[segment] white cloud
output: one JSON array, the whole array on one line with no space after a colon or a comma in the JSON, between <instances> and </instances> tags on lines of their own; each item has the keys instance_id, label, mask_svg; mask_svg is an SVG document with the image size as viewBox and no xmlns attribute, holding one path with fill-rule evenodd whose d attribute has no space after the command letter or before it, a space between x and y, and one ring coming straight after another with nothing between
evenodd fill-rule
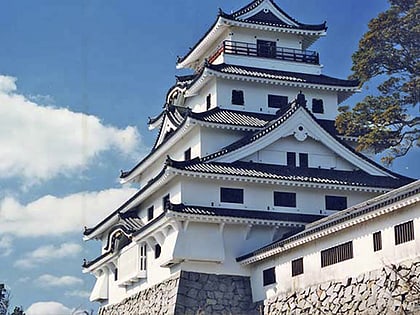
<instances>
[{"instance_id":1,"label":"white cloud","mask_svg":"<svg viewBox=\"0 0 420 315\"><path fill-rule=\"evenodd\" d=\"M11 237L6 235L7 236L0 237L0 256L8 256L11 254L12 250L12 239Z\"/></svg>"},{"instance_id":2,"label":"white cloud","mask_svg":"<svg viewBox=\"0 0 420 315\"><path fill-rule=\"evenodd\" d=\"M8 76L0 75L0 93L9 93L14 91L17 89L16 82L17 79L13 77Z\"/></svg>"},{"instance_id":3,"label":"white cloud","mask_svg":"<svg viewBox=\"0 0 420 315\"><path fill-rule=\"evenodd\" d=\"M60 108L39 105L25 96L17 93L16 78L5 76L0 76L0 143L1 147L0 156L0 178L7 178L16 177L23 178L28 185L41 180L47 180L59 175L68 175L74 171L86 168L100 154L108 150L118 150L124 154L133 156L138 153L140 139L137 129L131 126L121 129L105 125L96 116L73 112L65 108Z\"/></svg>"},{"instance_id":4,"label":"white cloud","mask_svg":"<svg viewBox=\"0 0 420 315\"><path fill-rule=\"evenodd\" d=\"M33 304L24 312L28 315L70 315L72 314L72 310L57 302L38 302Z\"/></svg>"},{"instance_id":5,"label":"white cloud","mask_svg":"<svg viewBox=\"0 0 420 315\"><path fill-rule=\"evenodd\" d=\"M69 291L65 292L65 295L68 296L74 297L89 298L91 293L90 291L80 290L72 290L74 291Z\"/></svg>"},{"instance_id":6,"label":"white cloud","mask_svg":"<svg viewBox=\"0 0 420 315\"><path fill-rule=\"evenodd\" d=\"M81 232L84 226L91 227L95 225L107 215L118 207L129 197L136 192L136 189L130 188L122 188L120 189L110 189L97 192L83 192L70 195L61 198L49 195L24 205L12 197L7 197L0 201L0 233L24 237L59 235L64 233Z\"/></svg>"},{"instance_id":7,"label":"white cloud","mask_svg":"<svg viewBox=\"0 0 420 315\"><path fill-rule=\"evenodd\" d=\"M78 285L82 285L83 281L80 279L76 277L72 276L66 276L58 277L53 275L47 274L45 274L40 276L36 279L34 281L38 286L43 287L62 287Z\"/></svg>"},{"instance_id":8,"label":"white cloud","mask_svg":"<svg viewBox=\"0 0 420 315\"><path fill-rule=\"evenodd\" d=\"M64 243L59 246L49 245L40 247L31 252L27 254L21 259L17 260L14 264L14 266L22 268L30 268L45 262L52 260L59 259L67 257L74 257L82 251L82 247L80 245L73 243Z\"/></svg>"}]
</instances>

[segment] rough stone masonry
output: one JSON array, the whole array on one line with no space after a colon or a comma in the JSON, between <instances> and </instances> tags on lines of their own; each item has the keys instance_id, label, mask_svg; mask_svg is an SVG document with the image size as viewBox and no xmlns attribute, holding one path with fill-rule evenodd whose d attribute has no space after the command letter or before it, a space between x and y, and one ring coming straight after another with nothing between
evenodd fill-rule
<instances>
[{"instance_id":1,"label":"rough stone masonry","mask_svg":"<svg viewBox=\"0 0 420 315\"><path fill-rule=\"evenodd\" d=\"M248 277L208 274L182 271L179 275L166 281L134 295L117 304L100 309L99 315L258 315L262 314L266 315L311 314L317 315L332 314L375 314L420 314L420 259L395 265L386 265L380 270L373 271L339 281L327 282L298 291L279 295L264 301L264 307L259 303L252 303L250 281Z\"/></svg>"}]
</instances>

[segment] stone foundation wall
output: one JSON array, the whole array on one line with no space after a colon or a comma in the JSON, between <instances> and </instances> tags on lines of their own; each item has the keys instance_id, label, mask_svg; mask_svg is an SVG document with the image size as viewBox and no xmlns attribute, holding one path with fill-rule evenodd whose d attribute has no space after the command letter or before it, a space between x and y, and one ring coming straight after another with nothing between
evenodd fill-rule
<instances>
[{"instance_id":1,"label":"stone foundation wall","mask_svg":"<svg viewBox=\"0 0 420 315\"><path fill-rule=\"evenodd\" d=\"M192 315L257 315L261 314L256 310L260 304L252 303L252 299L250 281L248 277L225 275L218 275L181 271L180 275L136 294L124 300L120 303L101 308L98 315Z\"/></svg>"},{"instance_id":2,"label":"stone foundation wall","mask_svg":"<svg viewBox=\"0 0 420 315\"><path fill-rule=\"evenodd\" d=\"M138 293L124 300L120 303L111 305L107 307L100 308L99 315L147 315L152 314L173 315L174 313L178 289L179 283L179 277L175 277Z\"/></svg>"},{"instance_id":3,"label":"stone foundation wall","mask_svg":"<svg viewBox=\"0 0 420 315\"><path fill-rule=\"evenodd\" d=\"M378 314L420 314L420 259L413 261L395 265L386 266L382 269L352 277L340 282L329 282L307 288L301 291L277 296L264 301L264 315L293 314Z\"/></svg>"}]
</instances>

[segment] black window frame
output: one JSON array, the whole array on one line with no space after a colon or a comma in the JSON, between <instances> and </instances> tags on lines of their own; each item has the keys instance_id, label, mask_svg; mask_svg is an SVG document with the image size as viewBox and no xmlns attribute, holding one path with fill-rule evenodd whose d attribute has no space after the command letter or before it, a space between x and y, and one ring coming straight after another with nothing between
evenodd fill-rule
<instances>
[{"instance_id":1,"label":"black window frame","mask_svg":"<svg viewBox=\"0 0 420 315\"><path fill-rule=\"evenodd\" d=\"M287 152L286 155L286 165L292 167L296 167L296 153L294 152Z\"/></svg>"},{"instance_id":2,"label":"black window frame","mask_svg":"<svg viewBox=\"0 0 420 315\"><path fill-rule=\"evenodd\" d=\"M232 104L234 105L238 105L243 106L244 104L244 91L242 90L232 90L231 101Z\"/></svg>"},{"instance_id":3,"label":"black window frame","mask_svg":"<svg viewBox=\"0 0 420 315\"><path fill-rule=\"evenodd\" d=\"M169 204L170 202L170 195L169 193L167 194L163 197L162 198L162 205L163 209L166 209L166 204Z\"/></svg>"},{"instance_id":4,"label":"black window frame","mask_svg":"<svg viewBox=\"0 0 420 315\"><path fill-rule=\"evenodd\" d=\"M325 198L325 209L328 210L339 211L343 210L347 208L347 196L342 196L326 195Z\"/></svg>"},{"instance_id":5,"label":"black window frame","mask_svg":"<svg viewBox=\"0 0 420 315\"><path fill-rule=\"evenodd\" d=\"M271 58L275 58L276 56L277 49L277 45L276 41L262 40L258 39L256 44L257 48L257 55L258 57Z\"/></svg>"},{"instance_id":6,"label":"black window frame","mask_svg":"<svg viewBox=\"0 0 420 315\"><path fill-rule=\"evenodd\" d=\"M372 234L373 244L373 248L374 252L382 250L382 238L381 231L379 231Z\"/></svg>"},{"instance_id":7,"label":"black window frame","mask_svg":"<svg viewBox=\"0 0 420 315\"><path fill-rule=\"evenodd\" d=\"M162 250L160 245L158 244L156 244L154 248L154 255L155 259L159 258L161 254L161 252Z\"/></svg>"},{"instance_id":8,"label":"black window frame","mask_svg":"<svg viewBox=\"0 0 420 315\"><path fill-rule=\"evenodd\" d=\"M299 153L299 167L306 168L308 168L309 161L308 158L308 154L306 153Z\"/></svg>"},{"instance_id":9,"label":"black window frame","mask_svg":"<svg viewBox=\"0 0 420 315\"><path fill-rule=\"evenodd\" d=\"M226 203L243 204L244 202L244 189L240 188L222 187L220 187L220 202L222 203Z\"/></svg>"},{"instance_id":10,"label":"black window frame","mask_svg":"<svg viewBox=\"0 0 420 315\"><path fill-rule=\"evenodd\" d=\"M188 148L188 149L184 151L184 160L186 161L191 160L191 148Z\"/></svg>"},{"instance_id":11,"label":"black window frame","mask_svg":"<svg viewBox=\"0 0 420 315\"><path fill-rule=\"evenodd\" d=\"M285 207L296 208L296 193L292 192L288 192L274 191L273 194L273 202L274 206L279 207Z\"/></svg>"},{"instance_id":12,"label":"black window frame","mask_svg":"<svg viewBox=\"0 0 420 315\"><path fill-rule=\"evenodd\" d=\"M271 285L276 283L276 276L275 267L273 267L263 270L263 286Z\"/></svg>"},{"instance_id":13,"label":"black window frame","mask_svg":"<svg viewBox=\"0 0 420 315\"><path fill-rule=\"evenodd\" d=\"M287 108L289 103L288 100L288 96L282 95L268 94L267 99L267 104L269 108L283 109Z\"/></svg>"},{"instance_id":14,"label":"black window frame","mask_svg":"<svg viewBox=\"0 0 420 315\"><path fill-rule=\"evenodd\" d=\"M118 268L115 268L114 273L114 281L118 281Z\"/></svg>"},{"instance_id":15,"label":"black window frame","mask_svg":"<svg viewBox=\"0 0 420 315\"><path fill-rule=\"evenodd\" d=\"M206 108L208 111L211 107L211 93L209 93L206 98Z\"/></svg>"},{"instance_id":16,"label":"black window frame","mask_svg":"<svg viewBox=\"0 0 420 315\"><path fill-rule=\"evenodd\" d=\"M394 226L395 245L399 245L413 240L415 239L414 232L414 222L415 221L411 220Z\"/></svg>"},{"instance_id":17,"label":"black window frame","mask_svg":"<svg viewBox=\"0 0 420 315\"><path fill-rule=\"evenodd\" d=\"M153 205L151 206L147 209L147 215L148 221L151 221L154 217L154 207Z\"/></svg>"},{"instance_id":18,"label":"black window frame","mask_svg":"<svg viewBox=\"0 0 420 315\"><path fill-rule=\"evenodd\" d=\"M292 270L292 277L294 277L304 273L303 258L303 257L295 259L291 262Z\"/></svg>"},{"instance_id":19,"label":"black window frame","mask_svg":"<svg viewBox=\"0 0 420 315\"><path fill-rule=\"evenodd\" d=\"M348 241L348 242L332 247L329 248L321 251L321 268L325 267L354 258L353 243L352 241Z\"/></svg>"},{"instance_id":20,"label":"black window frame","mask_svg":"<svg viewBox=\"0 0 420 315\"><path fill-rule=\"evenodd\" d=\"M312 101L312 111L313 113L322 114L324 113L324 106L323 99L319 99L313 98Z\"/></svg>"}]
</instances>

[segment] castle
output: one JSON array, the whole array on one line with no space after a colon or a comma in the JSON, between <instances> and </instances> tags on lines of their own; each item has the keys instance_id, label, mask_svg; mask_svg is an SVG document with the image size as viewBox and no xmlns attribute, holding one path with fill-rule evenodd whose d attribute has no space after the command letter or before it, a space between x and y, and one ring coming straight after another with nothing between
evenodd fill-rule
<instances>
[{"instance_id":1,"label":"castle","mask_svg":"<svg viewBox=\"0 0 420 315\"><path fill-rule=\"evenodd\" d=\"M292 292L303 292L319 284L330 283L323 291L327 297L337 291L327 292L334 282L351 280L342 289L353 286L351 277L381 269L386 265L417 259L420 255L420 205L420 183L390 171L354 150L356 138L338 134L334 124L338 105L358 90L359 82L322 75L319 54L307 49L327 31L326 24L303 24L287 14L272 0L257 0L230 14L220 11L214 23L189 52L177 61L177 69L190 68L194 74L176 77L176 82L168 91L163 111L149 121L149 129L157 131L156 141L148 155L130 170L121 173L121 182L139 186L138 192L95 226L84 231L85 240L100 240L103 252L95 259L84 263L84 272L92 273L97 279L90 299L101 303L100 314L269 314L300 307L298 301L292 305L283 297ZM325 298L313 303L320 309ZM302 305L303 312L314 305Z\"/></svg>"}]
</instances>

